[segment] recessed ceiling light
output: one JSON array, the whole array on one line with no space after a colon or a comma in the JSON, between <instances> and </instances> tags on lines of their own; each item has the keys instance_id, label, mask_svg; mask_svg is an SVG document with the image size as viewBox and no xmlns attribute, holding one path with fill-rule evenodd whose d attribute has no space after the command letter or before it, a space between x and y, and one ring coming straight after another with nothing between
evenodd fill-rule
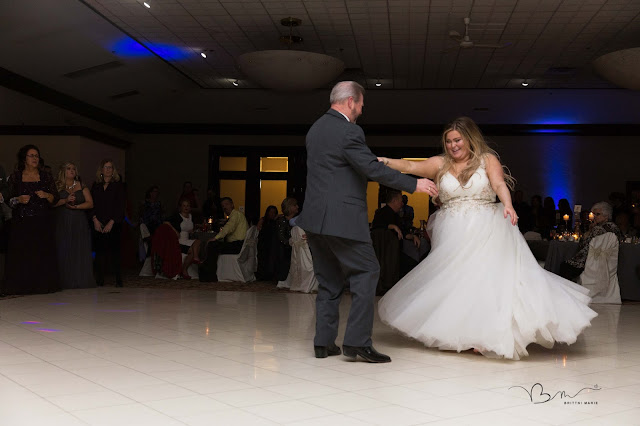
<instances>
[{"instance_id":1,"label":"recessed ceiling light","mask_svg":"<svg viewBox=\"0 0 640 426\"><path fill-rule=\"evenodd\" d=\"M148 8L152 7L148 4L150 3L144 2L143 2L143 5Z\"/></svg>"},{"instance_id":2,"label":"recessed ceiling light","mask_svg":"<svg viewBox=\"0 0 640 426\"><path fill-rule=\"evenodd\" d=\"M521 84L522 86L526 87L530 84L529 83L526 78Z\"/></svg>"},{"instance_id":3,"label":"recessed ceiling light","mask_svg":"<svg viewBox=\"0 0 640 426\"><path fill-rule=\"evenodd\" d=\"M382 85L382 84L379 79L378 79L376 83L375 84L376 87L381 87Z\"/></svg>"},{"instance_id":4,"label":"recessed ceiling light","mask_svg":"<svg viewBox=\"0 0 640 426\"><path fill-rule=\"evenodd\" d=\"M238 87L239 85L239 84L238 80L235 80L231 83L235 86Z\"/></svg>"},{"instance_id":5,"label":"recessed ceiling light","mask_svg":"<svg viewBox=\"0 0 640 426\"><path fill-rule=\"evenodd\" d=\"M205 52L201 52L200 55L204 58L208 57L207 56Z\"/></svg>"}]
</instances>

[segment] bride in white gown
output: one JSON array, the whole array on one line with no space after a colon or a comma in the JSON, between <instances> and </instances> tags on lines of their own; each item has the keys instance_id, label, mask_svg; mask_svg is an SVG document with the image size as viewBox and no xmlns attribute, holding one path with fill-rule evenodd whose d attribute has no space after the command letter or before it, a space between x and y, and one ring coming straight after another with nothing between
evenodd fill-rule
<instances>
[{"instance_id":1,"label":"bride in white gown","mask_svg":"<svg viewBox=\"0 0 640 426\"><path fill-rule=\"evenodd\" d=\"M528 355L526 348L532 342L551 348L556 341L571 344L597 314L589 308L588 289L541 269L517 227L517 217L513 207L503 168L494 151L489 148L476 124L470 118L462 117L452 122L443 133L444 154L421 162L379 158L391 168L436 180L441 207L428 221L432 248L427 258L396 284L379 302L379 315L385 323L430 347L460 351L474 349L486 356L516 359ZM507 174L507 183L514 180ZM502 203L495 203L496 194Z\"/></svg>"}]
</instances>

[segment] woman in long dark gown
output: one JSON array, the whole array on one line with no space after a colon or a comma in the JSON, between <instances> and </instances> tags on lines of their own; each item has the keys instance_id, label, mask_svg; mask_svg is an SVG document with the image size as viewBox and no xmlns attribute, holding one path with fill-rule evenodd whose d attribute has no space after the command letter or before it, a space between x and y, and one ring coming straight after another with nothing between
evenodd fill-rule
<instances>
[{"instance_id":1,"label":"woman in long dark gown","mask_svg":"<svg viewBox=\"0 0 640 426\"><path fill-rule=\"evenodd\" d=\"M122 228L125 211L125 190L123 184L112 160L105 159L100 162L96 175L96 180L91 189L94 205L92 221L94 229L93 236L96 255L94 265L97 286L104 286L104 275L106 264L106 260L110 255L115 277L116 287L123 287L121 249L120 251Z\"/></svg>"},{"instance_id":2,"label":"woman in long dark gown","mask_svg":"<svg viewBox=\"0 0 640 426\"><path fill-rule=\"evenodd\" d=\"M68 161L60 167L56 184L60 199L56 205L56 238L61 287L67 289L95 287L95 281L93 274L91 247L91 235L86 211L93 208L93 200L89 189L78 180L76 165Z\"/></svg>"},{"instance_id":3,"label":"woman in long dark gown","mask_svg":"<svg viewBox=\"0 0 640 426\"><path fill-rule=\"evenodd\" d=\"M40 150L34 145L26 145L20 149L17 155L17 167L10 179L10 205L13 209L12 227L10 233L6 263L6 279L3 294L35 294L55 292L60 290L55 242L55 235L52 205L56 204L59 197L52 176L39 169Z\"/></svg>"}]
</instances>

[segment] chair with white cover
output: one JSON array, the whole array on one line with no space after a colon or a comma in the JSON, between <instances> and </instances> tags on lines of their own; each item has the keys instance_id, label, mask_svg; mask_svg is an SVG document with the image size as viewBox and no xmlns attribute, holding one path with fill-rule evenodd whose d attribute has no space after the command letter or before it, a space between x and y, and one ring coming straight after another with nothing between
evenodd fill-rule
<instances>
[{"instance_id":1,"label":"chair with white cover","mask_svg":"<svg viewBox=\"0 0 640 426\"><path fill-rule=\"evenodd\" d=\"M291 262L289 272L286 280L278 282L277 288L288 288L294 291L309 293L318 289L318 282L314 273L312 257L307 240L304 238L305 232L300 227L296 226L291 229L291 237L290 242L292 247Z\"/></svg>"},{"instance_id":2,"label":"chair with white cover","mask_svg":"<svg viewBox=\"0 0 640 426\"><path fill-rule=\"evenodd\" d=\"M579 283L590 290L589 295L592 299L592 303L604 303L621 304L620 288L617 275L617 271L619 244L617 237L614 233L609 232L602 235L597 236L592 239L589 244L589 249L584 270L578 279Z\"/></svg>"},{"instance_id":3,"label":"chair with white cover","mask_svg":"<svg viewBox=\"0 0 640 426\"><path fill-rule=\"evenodd\" d=\"M217 261L217 273L218 281L237 282L250 282L256 280L255 275L257 268L257 243L258 231L256 226L251 226L247 231L243 245L239 254L220 254Z\"/></svg>"}]
</instances>

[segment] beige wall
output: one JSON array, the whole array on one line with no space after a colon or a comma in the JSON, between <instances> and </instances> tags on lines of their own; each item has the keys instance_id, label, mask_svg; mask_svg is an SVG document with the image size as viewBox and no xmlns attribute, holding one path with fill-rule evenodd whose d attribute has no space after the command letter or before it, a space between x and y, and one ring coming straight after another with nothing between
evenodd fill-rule
<instances>
[{"instance_id":1,"label":"beige wall","mask_svg":"<svg viewBox=\"0 0 640 426\"><path fill-rule=\"evenodd\" d=\"M16 154L21 147L27 144L33 144L38 147L46 164L51 166L53 174L57 175L59 166L66 161L71 161L77 164L79 174L82 178L84 183L90 186L95 179L95 174L99 163L104 157L113 159L120 173L124 175L126 170L125 157L125 150L80 136L11 135L0 135L0 163L8 174L14 169L16 162Z\"/></svg>"},{"instance_id":2,"label":"beige wall","mask_svg":"<svg viewBox=\"0 0 640 426\"><path fill-rule=\"evenodd\" d=\"M182 190L183 181L192 181L195 188L199 189L199 197L202 201L206 196L206 191L208 183L208 158L210 145L238 145L281 146L304 145L304 136L206 135L134 135L132 144L127 151L127 157L129 168L128 177L129 198L137 205L143 201L145 191L152 185L158 185L160 189L160 198L167 214L176 206Z\"/></svg>"}]
</instances>

